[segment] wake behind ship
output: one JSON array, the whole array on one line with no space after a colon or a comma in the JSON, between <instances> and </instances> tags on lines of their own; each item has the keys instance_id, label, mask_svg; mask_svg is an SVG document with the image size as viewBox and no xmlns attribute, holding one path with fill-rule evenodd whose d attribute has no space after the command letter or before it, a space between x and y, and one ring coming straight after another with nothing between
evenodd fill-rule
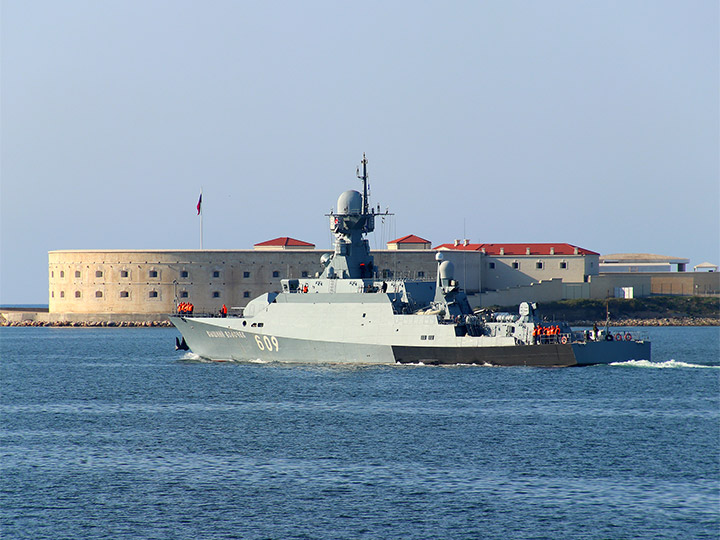
<instances>
[{"instance_id":1,"label":"wake behind ship","mask_svg":"<svg viewBox=\"0 0 720 540\"><path fill-rule=\"evenodd\" d=\"M330 227L335 236L334 252L321 258L321 270L315 278L283 279L281 292L268 292L250 301L240 316L227 318L178 316L169 318L182 335L181 348L188 348L201 357L221 361L268 361L303 363L389 364L402 363L562 367L650 359L650 343L620 334L613 336L607 328L597 332L574 331L565 324L544 325L535 314L536 305L522 302L517 315L474 312L455 277L453 264L437 252L437 277L435 281L399 279L383 280L378 277L365 235L373 231L377 214L368 206L367 161L363 155L361 178L364 192L350 190L340 194L335 212L329 214Z\"/></svg>"}]
</instances>

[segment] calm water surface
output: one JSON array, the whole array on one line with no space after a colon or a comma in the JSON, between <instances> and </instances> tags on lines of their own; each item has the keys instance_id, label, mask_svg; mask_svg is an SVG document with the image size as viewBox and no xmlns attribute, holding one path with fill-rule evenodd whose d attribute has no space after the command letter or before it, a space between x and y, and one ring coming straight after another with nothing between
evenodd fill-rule
<instances>
[{"instance_id":1,"label":"calm water surface","mask_svg":"<svg viewBox=\"0 0 720 540\"><path fill-rule=\"evenodd\" d=\"M173 350L175 329L0 328L0 538L7 539L163 538L172 539L430 539L531 539L720 538L720 330L716 328L650 328L641 330L653 340L653 361L568 369L399 366L353 367L202 363Z\"/></svg>"}]
</instances>

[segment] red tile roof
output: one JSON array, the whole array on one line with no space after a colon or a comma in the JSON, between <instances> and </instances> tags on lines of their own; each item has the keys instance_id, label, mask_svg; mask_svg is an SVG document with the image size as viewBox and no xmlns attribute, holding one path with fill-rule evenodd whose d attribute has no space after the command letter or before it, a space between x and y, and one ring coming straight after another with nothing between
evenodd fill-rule
<instances>
[{"instance_id":1,"label":"red tile roof","mask_svg":"<svg viewBox=\"0 0 720 540\"><path fill-rule=\"evenodd\" d=\"M511 255L516 256L527 255L527 249L530 248L530 255L550 255L551 248L554 248L554 255L574 255L576 248L579 255L600 255L598 253L566 243L522 243L500 244L472 244L464 245L460 242L457 246L453 243L438 245L435 249L443 249L473 251L481 251L484 249L486 254L493 255L499 255L502 248L505 255Z\"/></svg>"},{"instance_id":2,"label":"red tile roof","mask_svg":"<svg viewBox=\"0 0 720 540\"><path fill-rule=\"evenodd\" d=\"M314 244L302 241L288 237L280 237L278 238L255 244L254 245L255 247L260 246L260 247L271 246L279 246L302 247L315 247Z\"/></svg>"},{"instance_id":3,"label":"red tile roof","mask_svg":"<svg viewBox=\"0 0 720 540\"><path fill-rule=\"evenodd\" d=\"M406 235L406 236L393 240L392 240L387 243L392 244L429 244L430 241L422 238L415 235Z\"/></svg>"}]
</instances>

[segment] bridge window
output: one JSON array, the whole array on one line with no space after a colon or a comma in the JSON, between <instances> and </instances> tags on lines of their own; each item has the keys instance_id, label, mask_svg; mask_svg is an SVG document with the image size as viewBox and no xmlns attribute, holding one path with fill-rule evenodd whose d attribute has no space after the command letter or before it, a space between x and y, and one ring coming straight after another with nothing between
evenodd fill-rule
<instances>
[{"instance_id":1,"label":"bridge window","mask_svg":"<svg viewBox=\"0 0 720 540\"><path fill-rule=\"evenodd\" d=\"M516 261L512 263L512 268L515 269L519 269L519 262Z\"/></svg>"},{"instance_id":2,"label":"bridge window","mask_svg":"<svg viewBox=\"0 0 720 540\"><path fill-rule=\"evenodd\" d=\"M158 292L156 291L150 291L149 294L149 298L157 298L158 296Z\"/></svg>"},{"instance_id":3,"label":"bridge window","mask_svg":"<svg viewBox=\"0 0 720 540\"><path fill-rule=\"evenodd\" d=\"M183 270L183 271L180 272L180 277L183 278L187 278L189 275L188 271Z\"/></svg>"},{"instance_id":4,"label":"bridge window","mask_svg":"<svg viewBox=\"0 0 720 540\"><path fill-rule=\"evenodd\" d=\"M542 269L544 265L543 266L543 262L539 261L537 262L536 263L536 269Z\"/></svg>"},{"instance_id":5,"label":"bridge window","mask_svg":"<svg viewBox=\"0 0 720 540\"><path fill-rule=\"evenodd\" d=\"M250 276L250 272L248 271L244 271L243 273L243 277L245 278L249 278Z\"/></svg>"},{"instance_id":6,"label":"bridge window","mask_svg":"<svg viewBox=\"0 0 720 540\"><path fill-rule=\"evenodd\" d=\"M75 297L77 298L81 298L81 292L79 291L75 291Z\"/></svg>"},{"instance_id":7,"label":"bridge window","mask_svg":"<svg viewBox=\"0 0 720 540\"><path fill-rule=\"evenodd\" d=\"M489 262L488 265L489 269L494 269L495 267L495 263L493 262Z\"/></svg>"},{"instance_id":8,"label":"bridge window","mask_svg":"<svg viewBox=\"0 0 720 540\"><path fill-rule=\"evenodd\" d=\"M102 298L103 296L103 292L101 291L96 291L95 296L97 298Z\"/></svg>"},{"instance_id":9,"label":"bridge window","mask_svg":"<svg viewBox=\"0 0 720 540\"><path fill-rule=\"evenodd\" d=\"M212 294L212 297L215 298L219 298L220 296L220 292L216 291L215 290Z\"/></svg>"},{"instance_id":10,"label":"bridge window","mask_svg":"<svg viewBox=\"0 0 720 540\"><path fill-rule=\"evenodd\" d=\"M220 271L215 270L214 272L213 270L213 277L215 278L219 278L220 276Z\"/></svg>"},{"instance_id":11,"label":"bridge window","mask_svg":"<svg viewBox=\"0 0 720 540\"><path fill-rule=\"evenodd\" d=\"M129 272L126 270L121 270L120 273L120 277L123 278L128 278L129 276Z\"/></svg>"},{"instance_id":12,"label":"bridge window","mask_svg":"<svg viewBox=\"0 0 720 540\"><path fill-rule=\"evenodd\" d=\"M120 298L129 298L129 292L127 291L120 291Z\"/></svg>"},{"instance_id":13,"label":"bridge window","mask_svg":"<svg viewBox=\"0 0 720 540\"><path fill-rule=\"evenodd\" d=\"M301 274L301 277L306 278L308 277L308 273L307 271L303 271Z\"/></svg>"},{"instance_id":14,"label":"bridge window","mask_svg":"<svg viewBox=\"0 0 720 540\"><path fill-rule=\"evenodd\" d=\"M180 297L183 298L188 298L188 296L189 296L187 291L181 291L180 293Z\"/></svg>"},{"instance_id":15,"label":"bridge window","mask_svg":"<svg viewBox=\"0 0 720 540\"><path fill-rule=\"evenodd\" d=\"M560 262L559 265L560 269L567 269L567 262L563 261L564 262Z\"/></svg>"},{"instance_id":16,"label":"bridge window","mask_svg":"<svg viewBox=\"0 0 720 540\"><path fill-rule=\"evenodd\" d=\"M280 275L279 271L273 271L272 275L274 279L275 278L278 278Z\"/></svg>"},{"instance_id":17,"label":"bridge window","mask_svg":"<svg viewBox=\"0 0 720 540\"><path fill-rule=\"evenodd\" d=\"M64 271L60 271L60 278L64 278Z\"/></svg>"},{"instance_id":18,"label":"bridge window","mask_svg":"<svg viewBox=\"0 0 720 540\"><path fill-rule=\"evenodd\" d=\"M81 278L81 271L75 271L75 278Z\"/></svg>"},{"instance_id":19,"label":"bridge window","mask_svg":"<svg viewBox=\"0 0 720 540\"><path fill-rule=\"evenodd\" d=\"M64 291L60 291L60 298L64 298L65 296Z\"/></svg>"},{"instance_id":20,"label":"bridge window","mask_svg":"<svg viewBox=\"0 0 720 540\"><path fill-rule=\"evenodd\" d=\"M149 277L152 278L157 278L158 276L158 272L155 270L150 270L149 273Z\"/></svg>"},{"instance_id":21,"label":"bridge window","mask_svg":"<svg viewBox=\"0 0 720 540\"><path fill-rule=\"evenodd\" d=\"M103 276L103 272L99 270L98 271L97 270L95 274L96 276L97 277L101 277Z\"/></svg>"},{"instance_id":22,"label":"bridge window","mask_svg":"<svg viewBox=\"0 0 720 540\"><path fill-rule=\"evenodd\" d=\"M245 298L249 298L250 297L250 293L249 291L245 291L243 294L244 299Z\"/></svg>"}]
</instances>

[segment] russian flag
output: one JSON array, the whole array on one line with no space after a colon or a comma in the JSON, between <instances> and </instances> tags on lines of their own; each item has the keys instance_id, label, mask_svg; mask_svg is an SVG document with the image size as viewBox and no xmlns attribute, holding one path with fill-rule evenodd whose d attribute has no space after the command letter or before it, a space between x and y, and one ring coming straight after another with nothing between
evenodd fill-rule
<instances>
[{"instance_id":1,"label":"russian flag","mask_svg":"<svg viewBox=\"0 0 720 540\"><path fill-rule=\"evenodd\" d=\"M200 215L201 211L202 198L202 194L201 192L197 205L197 215Z\"/></svg>"}]
</instances>

